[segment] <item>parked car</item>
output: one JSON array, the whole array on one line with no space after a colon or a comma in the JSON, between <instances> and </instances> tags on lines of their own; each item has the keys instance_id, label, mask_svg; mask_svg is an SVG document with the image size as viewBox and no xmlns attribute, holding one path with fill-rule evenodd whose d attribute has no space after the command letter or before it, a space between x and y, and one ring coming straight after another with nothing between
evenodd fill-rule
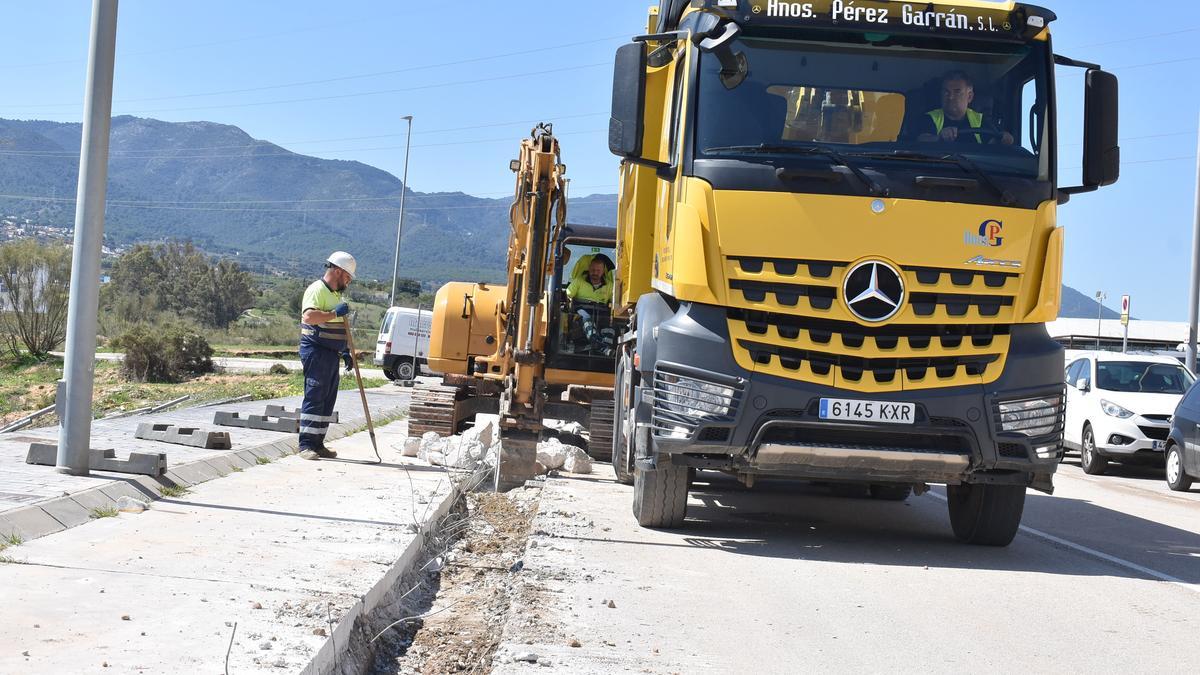
<instances>
[{"instance_id":1,"label":"parked car","mask_svg":"<svg viewBox=\"0 0 1200 675\"><path fill-rule=\"evenodd\" d=\"M1186 491L1191 489L1194 480L1200 480L1200 385L1193 385L1182 399L1174 413L1166 449L1166 478L1169 488L1174 491Z\"/></svg>"},{"instance_id":2,"label":"parked car","mask_svg":"<svg viewBox=\"0 0 1200 675\"><path fill-rule=\"evenodd\" d=\"M1075 355L1066 368L1067 394L1065 446L1080 451L1082 470L1091 475L1104 474L1110 461L1145 464L1162 464L1170 432L1170 420L1183 396L1196 379L1172 357L1142 356L1109 352L1088 352Z\"/></svg>"},{"instance_id":3,"label":"parked car","mask_svg":"<svg viewBox=\"0 0 1200 675\"><path fill-rule=\"evenodd\" d=\"M410 381L419 373L427 358L432 320L432 311L398 307L392 307L385 314L377 341L374 364L381 367L389 380Z\"/></svg>"}]
</instances>

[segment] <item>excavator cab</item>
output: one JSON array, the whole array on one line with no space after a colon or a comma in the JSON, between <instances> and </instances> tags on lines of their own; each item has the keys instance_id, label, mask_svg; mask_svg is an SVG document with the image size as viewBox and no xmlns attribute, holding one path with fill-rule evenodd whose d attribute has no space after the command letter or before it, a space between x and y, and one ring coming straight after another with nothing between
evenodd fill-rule
<instances>
[{"instance_id":1,"label":"excavator cab","mask_svg":"<svg viewBox=\"0 0 1200 675\"><path fill-rule=\"evenodd\" d=\"M550 282L553 299L549 321L547 367L561 370L609 373L614 371L615 337L620 326L614 326L610 296L607 302L595 302L580 298L571 299L566 292L573 281L586 277L593 262L601 262L605 268L604 276L610 287L615 273L615 228L609 227L571 224L564 228L555 253L555 272Z\"/></svg>"}]
</instances>

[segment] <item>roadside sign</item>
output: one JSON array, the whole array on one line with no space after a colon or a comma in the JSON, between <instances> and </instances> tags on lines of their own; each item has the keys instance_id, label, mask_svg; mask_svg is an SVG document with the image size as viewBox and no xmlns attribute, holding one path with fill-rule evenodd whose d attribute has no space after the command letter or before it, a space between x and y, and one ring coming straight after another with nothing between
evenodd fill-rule
<instances>
[{"instance_id":1,"label":"roadside sign","mask_svg":"<svg viewBox=\"0 0 1200 675\"><path fill-rule=\"evenodd\" d=\"M1121 322L1123 326L1128 326L1130 318L1130 308L1131 304L1129 295L1122 296Z\"/></svg>"}]
</instances>

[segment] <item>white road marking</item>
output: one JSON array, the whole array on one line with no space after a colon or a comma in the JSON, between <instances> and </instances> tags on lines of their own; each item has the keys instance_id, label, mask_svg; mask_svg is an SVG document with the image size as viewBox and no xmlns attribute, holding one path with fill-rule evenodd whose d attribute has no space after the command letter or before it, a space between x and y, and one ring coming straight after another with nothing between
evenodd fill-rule
<instances>
[{"instance_id":1,"label":"white road marking","mask_svg":"<svg viewBox=\"0 0 1200 675\"><path fill-rule=\"evenodd\" d=\"M1193 584L1173 576L1103 552L1064 539L1048 533L1022 525L1019 530L1027 534L1073 550L1149 576L1161 581L1173 584L1194 593L1200 594L1200 585ZM929 495L944 502L948 500L945 496L932 491Z\"/></svg>"}]
</instances>

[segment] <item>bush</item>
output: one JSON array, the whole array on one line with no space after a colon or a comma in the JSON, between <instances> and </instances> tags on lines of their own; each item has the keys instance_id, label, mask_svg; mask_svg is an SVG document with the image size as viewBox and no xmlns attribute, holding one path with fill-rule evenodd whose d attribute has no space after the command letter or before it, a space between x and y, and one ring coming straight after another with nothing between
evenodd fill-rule
<instances>
[{"instance_id":1,"label":"bush","mask_svg":"<svg viewBox=\"0 0 1200 675\"><path fill-rule=\"evenodd\" d=\"M129 379L142 382L179 382L187 376L213 372L212 349L206 339L194 330L185 326L173 325L158 329L142 324L136 324L112 343L125 354L122 369L125 376Z\"/></svg>"},{"instance_id":2,"label":"bush","mask_svg":"<svg viewBox=\"0 0 1200 675\"><path fill-rule=\"evenodd\" d=\"M269 374L274 375L289 375L290 371L287 367L282 364L277 363L272 365L269 370Z\"/></svg>"}]
</instances>

